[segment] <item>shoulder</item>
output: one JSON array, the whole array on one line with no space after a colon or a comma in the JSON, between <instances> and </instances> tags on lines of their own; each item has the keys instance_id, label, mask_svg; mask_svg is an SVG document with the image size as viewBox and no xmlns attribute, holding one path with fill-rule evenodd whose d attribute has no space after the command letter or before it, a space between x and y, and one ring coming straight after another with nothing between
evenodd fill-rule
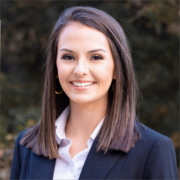
<instances>
[{"instance_id":1,"label":"shoulder","mask_svg":"<svg viewBox=\"0 0 180 180\"><path fill-rule=\"evenodd\" d=\"M20 144L21 139L25 136L23 135L28 131L26 130L24 131L22 131L17 137L15 143L13 158L11 170L11 178L9 179L19 179L19 175L21 170L21 168L24 164L22 163L28 162L27 159L29 157L30 153L30 149L28 149L24 146Z\"/></svg>"},{"instance_id":2,"label":"shoulder","mask_svg":"<svg viewBox=\"0 0 180 180\"><path fill-rule=\"evenodd\" d=\"M153 157L152 155L157 156L158 153L162 158L166 158L163 156L168 156L170 155L174 157L175 157L175 150L171 139L168 137L159 133L144 125L138 122L137 121L136 126L140 134L140 138L139 140L135 142L135 146L131 148L129 152L129 156L138 156L145 159L149 157L150 155Z\"/></svg>"},{"instance_id":3,"label":"shoulder","mask_svg":"<svg viewBox=\"0 0 180 180\"><path fill-rule=\"evenodd\" d=\"M138 157L142 159L145 169L144 173L144 177L147 179L165 179L163 178L172 179L177 179L177 168L175 150L171 139L170 138L155 131L140 123L137 124L140 134L141 132L141 138L140 140L136 142L135 148L132 148L132 152L131 157L135 155L135 154L139 156Z\"/></svg>"},{"instance_id":4,"label":"shoulder","mask_svg":"<svg viewBox=\"0 0 180 180\"><path fill-rule=\"evenodd\" d=\"M151 147L157 143L157 144L161 142L164 142L164 145L172 144L172 140L168 137L162 134L157 132L150 128L138 122L137 121L136 125L139 131L141 136L139 142L148 147L148 146Z\"/></svg>"},{"instance_id":5,"label":"shoulder","mask_svg":"<svg viewBox=\"0 0 180 180\"><path fill-rule=\"evenodd\" d=\"M141 135L140 139L136 142L134 147L130 149L130 151L125 155L127 155L126 160L126 168L128 169L130 163L132 167L133 167L132 172L136 171L139 172L139 169L142 169L142 176L146 179L177 179L177 170L176 159L175 150L171 139L170 138L155 131L142 124L137 122L136 126L139 131Z\"/></svg>"},{"instance_id":6,"label":"shoulder","mask_svg":"<svg viewBox=\"0 0 180 180\"><path fill-rule=\"evenodd\" d=\"M147 165L149 163L155 162L161 166L163 166L163 163L165 163L169 162L169 164L173 164L172 168L173 167L174 167L176 163L176 158L174 146L172 140L168 137L157 132L140 123L137 123L137 126L141 135L141 136L140 140L135 143L135 147L130 150L131 152L131 156L137 155L139 157L144 158L145 161L147 161Z\"/></svg>"},{"instance_id":7,"label":"shoulder","mask_svg":"<svg viewBox=\"0 0 180 180\"><path fill-rule=\"evenodd\" d=\"M21 140L27 132L27 129L19 133L16 139L15 143L18 144L19 144Z\"/></svg>"},{"instance_id":8,"label":"shoulder","mask_svg":"<svg viewBox=\"0 0 180 180\"><path fill-rule=\"evenodd\" d=\"M21 141L24 136L27 132L29 130L25 130L20 133L19 134L16 139L15 144L14 153L18 153L20 157L21 158L31 150L27 148L21 144Z\"/></svg>"}]
</instances>

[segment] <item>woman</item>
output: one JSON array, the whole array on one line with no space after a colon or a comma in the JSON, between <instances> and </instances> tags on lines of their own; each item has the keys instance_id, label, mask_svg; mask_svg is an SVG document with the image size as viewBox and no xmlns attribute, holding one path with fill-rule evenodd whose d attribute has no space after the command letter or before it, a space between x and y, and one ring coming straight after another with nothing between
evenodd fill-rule
<instances>
[{"instance_id":1,"label":"woman","mask_svg":"<svg viewBox=\"0 0 180 180\"><path fill-rule=\"evenodd\" d=\"M104 12L91 7L73 7L66 10L59 18L55 25L51 34L47 51L47 58L41 119L36 125L20 133L16 141L11 173L11 179L177 179L177 173L175 153L172 142L169 138L160 134L137 122L135 112L136 104L137 90L130 52L127 43L126 38L122 29L118 23L110 16Z\"/></svg>"}]
</instances>

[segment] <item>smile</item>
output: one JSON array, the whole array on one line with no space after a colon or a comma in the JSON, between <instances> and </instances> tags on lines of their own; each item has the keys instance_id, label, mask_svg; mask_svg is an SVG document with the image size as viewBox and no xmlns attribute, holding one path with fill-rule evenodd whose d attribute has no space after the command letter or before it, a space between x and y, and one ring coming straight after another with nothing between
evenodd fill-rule
<instances>
[{"instance_id":1,"label":"smile","mask_svg":"<svg viewBox=\"0 0 180 180\"><path fill-rule=\"evenodd\" d=\"M81 83L77 82L72 82L73 85L77 87L81 87L90 86L94 83L92 82L85 82Z\"/></svg>"}]
</instances>

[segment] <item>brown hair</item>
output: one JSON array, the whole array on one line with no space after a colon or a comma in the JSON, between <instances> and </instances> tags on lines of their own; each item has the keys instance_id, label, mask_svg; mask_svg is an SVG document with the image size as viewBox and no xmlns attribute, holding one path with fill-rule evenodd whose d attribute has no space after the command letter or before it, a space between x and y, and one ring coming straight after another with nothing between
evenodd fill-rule
<instances>
[{"instance_id":1,"label":"brown hair","mask_svg":"<svg viewBox=\"0 0 180 180\"><path fill-rule=\"evenodd\" d=\"M108 93L108 103L106 117L103 125L99 133L97 151L102 150L106 153L109 150L115 149L127 152L134 146L135 142L140 138L140 134L135 124L135 114L137 94L137 86L134 73L131 56L124 32L118 22L108 14L100 10L90 7L71 7L64 11L57 21L51 33L47 49L47 56L45 76L44 89L42 103L41 119L36 125L28 129L20 143L28 148L31 148L33 152L39 155L47 156L51 159L59 157L57 143L55 137L55 120L69 104L69 99L65 93L58 95L55 94L56 86L56 78L57 72L56 61L58 38L63 28L65 28L70 22L78 22L93 28L101 32L106 35L112 52L115 65L115 74L116 80L113 80ZM113 82L115 86L113 94L112 87Z\"/></svg>"}]
</instances>

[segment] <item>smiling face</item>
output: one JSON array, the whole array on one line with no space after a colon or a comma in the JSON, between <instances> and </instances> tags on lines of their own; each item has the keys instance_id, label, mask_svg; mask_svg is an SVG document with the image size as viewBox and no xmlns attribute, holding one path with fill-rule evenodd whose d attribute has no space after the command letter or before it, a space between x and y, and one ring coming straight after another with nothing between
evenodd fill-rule
<instances>
[{"instance_id":1,"label":"smiling face","mask_svg":"<svg viewBox=\"0 0 180 180\"><path fill-rule=\"evenodd\" d=\"M73 22L65 27L61 33L58 40L58 44L56 64L57 66L59 80L62 87L64 91L69 98L71 103L85 104L89 103L98 102L96 101L102 102L102 105L107 104L107 99L108 91L114 76L114 63L113 58L106 36L102 33L90 27L81 24L76 22Z\"/></svg>"}]
</instances>

